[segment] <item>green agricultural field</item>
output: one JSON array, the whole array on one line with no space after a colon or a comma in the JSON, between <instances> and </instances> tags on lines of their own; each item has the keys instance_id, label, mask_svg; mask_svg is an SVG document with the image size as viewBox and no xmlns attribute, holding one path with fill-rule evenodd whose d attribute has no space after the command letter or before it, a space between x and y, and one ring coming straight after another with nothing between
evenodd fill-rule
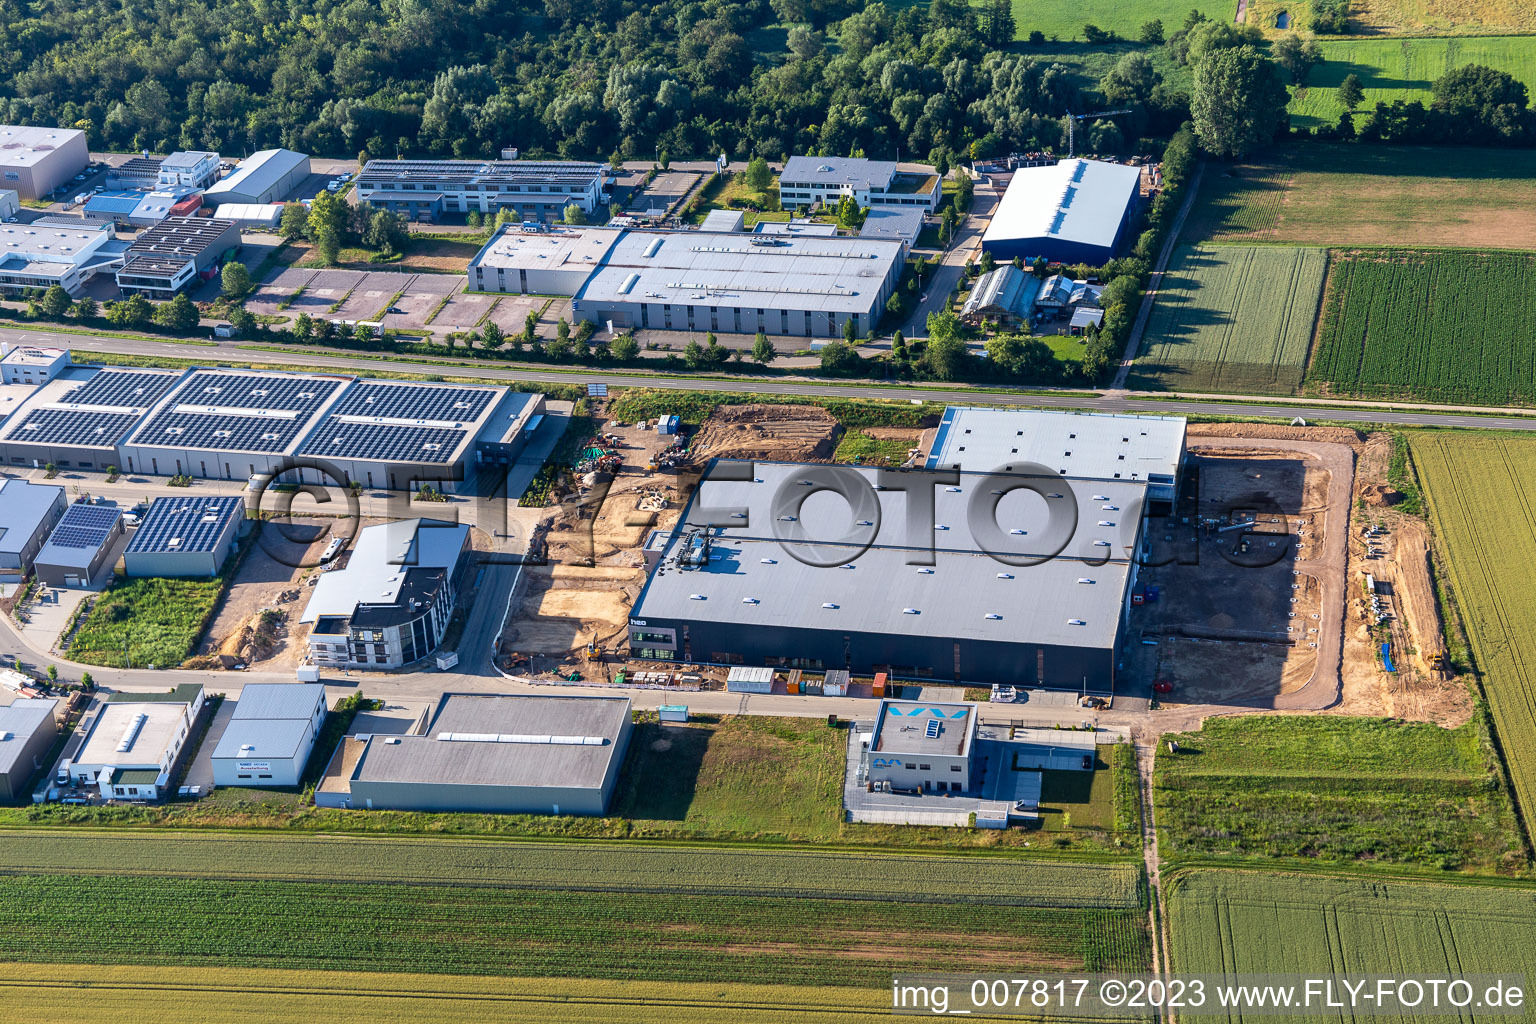
<instances>
[{"instance_id":1,"label":"green agricultural field","mask_svg":"<svg viewBox=\"0 0 1536 1024\"><path fill-rule=\"evenodd\" d=\"M1307 375L1308 390L1324 394L1498 406L1531 404L1536 398L1536 254L1420 252L1369 250L1333 253L1317 344Z\"/></svg>"},{"instance_id":2,"label":"green agricultural field","mask_svg":"<svg viewBox=\"0 0 1536 1024\"><path fill-rule=\"evenodd\" d=\"M1536 151L1314 143L1274 148L1263 158L1230 165L1211 164L1203 177L1198 199L1182 235L1184 241L1262 242L1330 246L1414 246L1536 249Z\"/></svg>"},{"instance_id":3,"label":"green agricultural field","mask_svg":"<svg viewBox=\"0 0 1536 1024\"><path fill-rule=\"evenodd\" d=\"M1486 872L1522 871L1527 867L1514 810L1500 783L1496 755L1476 723L1450 731L1433 725L1378 719L1316 716L1209 718L1201 731L1164 737L1179 744L1180 753L1158 752L1154 789L1160 852L1173 863L1192 858L1292 858L1353 864L1408 865Z\"/></svg>"},{"instance_id":4,"label":"green agricultural field","mask_svg":"<svg viewBox=\"0 0 1536 1024\"><path fill-rule=\"evenodd\" d=\"M1435 529L1437 549L1442 553L1455 609L1464 625L1520 807L1529 830L1536 807L1536 594L1530 581L1530 566L1536 563L1536 442L1519 437L1415 432L1410 435L1410 450Z\"/></svg>"},{"instance_id":5,"label":"green agricultural field","mask_svg":"<svg viewBox=\"0 0 1536 1024\"><path fill-rule=\"evenodd\" d=\"M202 580L159 578L121 579L103 593L80 624L69 650L70 659L88 664L117 667L176 666L190 656L216 604L224 586L224 579Z\"/></svg>"},{"instance_id":6,"label":"green agricultural field","mask_svg":"<svg viewBox=\"0 0 1536 1024\"><path fill-rule=\"evenodd\" d=\"M11 874L0 913L8 958L32 961L197 965L755 983L873 986L888 984L893 962L912 970L977 971L1005 959L1015 969L1055 966L1070 970L1144 970L1149 961L1145 912L1041 908L969 904L665 893L471 887L360 882L287 882L116 876Z\"/></svg>"},{"instance_id":7,"label":"green agricultural field","mask_svg":"<svg viewBox=\"0 0 1536 1024\"><path fill-rule=\"evenodd\" d=\"M1178 29L1191 9L1199 9L1209 17L1230 21L1235 12L1235 4L1217 3L1212 0L1042 0L1014 0L1012 8L1017 30L1017 38L1027 39L1031 31L1042 31L1048 39L1055 37L1068 41L1084 39L1084 25L1091 23L1131 40L1137 39L1142 24L1160 18L1168 35Z\"/></svg>"},{"instance_id":8,"label":"green agricultural field","mask_svg":"<svg viewBox=\"0 0 1536 1024\"><path fill-rule=\"evenodd\" d=\"M1461 885L1428 881L1201 869L1163 876L1170 935L1171 966L1174 972L1292 973L1322 976L1337 974L1441 978L1487 973L1536 973L1536 889L1523 885ZM1229 1017L1180 1013L1180 1021L1227 1021Z\"/></svg>"},{"instance_id":9,"label":"green agricultural field","mask_svg":"<svg viewBox=\"0 0 1536 1024\"><path fill-rule=\"evenodd\" d=\"M891 1018L889 990L753 984L693 983L496 977L178 966L168 967L7 963L0 991L9 1018L53 1024L102 1024L106 1022L169 1022L168 1002L177 1008L173 1019L201 1024L404 1024L484 1024L488 1021L544 1024L779 1024L787 1019L845 1024L888 1024Z\"/></svg>"},{"instance_id":10,"label":"green agricultural field","mask_svg":"<svg viewBox=\"0 0 1536 1024\"><path fill-rule=\"evenodd\" d=\"M1413 39L1363 38L1320 42L1324 60L1313 68L1289 105L1293 125L1301 127L1335 126L1344 110L1335 93L1347 74L1357 75L1365 91L1365 100L1357 109L1356 128L1377 102L1418 101L1430 105L1432 83L1447 71L1473 63L1507 72L1530 87L1536 87L1536 36L1492 36Z\"/></svg>"},{"instance_id":11,"label":"green agricultural field","mask_svg":"<svg viewBox=\"0 0 1536 1024\"><path fill-rule=\"evenodd\" d=\"M1143 349L1133 367L1131 387L1153 390L1293 394L1303 377L1328 259L1326 251L1312 248L1201 245L1181 248L1160 287L1147 326Z\"/></svg>"}]
</instances>

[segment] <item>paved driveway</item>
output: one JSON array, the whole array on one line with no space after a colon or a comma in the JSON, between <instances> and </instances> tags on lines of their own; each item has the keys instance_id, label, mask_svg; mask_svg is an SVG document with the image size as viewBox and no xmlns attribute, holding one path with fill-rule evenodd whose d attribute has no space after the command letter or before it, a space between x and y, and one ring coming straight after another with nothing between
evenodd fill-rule
<instances>
[{"instance_id":1,"label":"paved driveway","mask_svg":"<svg viewBox=\"0 0 1536 1024\"><path fill-rule=\"evenodd\" d=\"M238 701L227 697L221 703L214 716L193 762L189 768L182 784L189 786L200 786L204 794L212 790L214 784L212 756L229 723Z\"/></svg>"}]
</instances>

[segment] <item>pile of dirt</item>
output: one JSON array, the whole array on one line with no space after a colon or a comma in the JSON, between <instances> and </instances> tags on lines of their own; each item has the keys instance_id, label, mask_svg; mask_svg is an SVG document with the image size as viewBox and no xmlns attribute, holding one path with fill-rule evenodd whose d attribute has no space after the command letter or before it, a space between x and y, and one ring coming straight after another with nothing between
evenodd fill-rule
<instances>
[{"instance_id":1,"label":"pile of dirt","mask_svg":"<svg viewBox=\"0 0 1536 1024\"><path fill-rule=\"evenodd\" d=\"M759 459L767 461L808 461L829 460L836 446L839 424L825 409L808 405L755 405L729 405L718 407L702 425L692 440L690 448L696 462L718 457Z\"/></svg>"},{"instance_id":2,"label":"pile of dirt","mask_svg":"<svg viewBox=\"0 0 1536 1024\"><path fill-rule=\"evenodd\" d=\"M1332 442L1357 447L1364 445L1365 437L1351 428L1336 427L1306 427L1269 424L1241 423L1189 423L1186 432L1188 437L1240 437L1279 440Z\"/></svg>"},{"instance_id":3,"label":"pile of dirt","mask_svg":"<svg viewBox=\"0 0 1536 1024\"><path fill-rule=\"evenodd\" d=\"M286 624L287 614L270 609L265 609L249 617L219 643L213 654L222 667L231 668L238 664L248 665L271 656L279 644L281 631Z\"/></svg>"},{"instance_id":4,"label":"pile of dirt","mask_svg":"<svg viewBox=\"0 0 1536 1024\"><path fill-rule=\"evenodd\" d=\"M1359 497L1368 505L1376 507L1390 507L1401 501L1403 496L1400 492L1391 487L1384 484L1366 485L1360 489Z\"/></svg>"}]
</instances>

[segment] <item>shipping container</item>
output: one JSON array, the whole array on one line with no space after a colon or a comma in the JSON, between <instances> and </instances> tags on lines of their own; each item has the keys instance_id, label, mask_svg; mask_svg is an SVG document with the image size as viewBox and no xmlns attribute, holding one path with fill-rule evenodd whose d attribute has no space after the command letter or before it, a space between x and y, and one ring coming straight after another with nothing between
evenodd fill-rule
<instances>
[{"instance_id":1,"label":"shipping container","mask_svg":"<svg viewBox=\"0 0 1536 1024\"><path fill-rule=\"evenodd\" d=\"M878 672L874 677L872 687L872 696L876 698L884 698L887 684L888 674L884 672Z\"/></svg>"},{"instance_id":2,"label":"shipping container","mask_svg":"<svg viewBox=\"0 0 1536 1024\"><path fill-rule=\"evenodd\" d=\"M771 693L774 675L772 668L739 666L730 669L727 681L727 692L752 693Z\"/></svg>"},{"instance_id":3,"label":"shipping container","mask_svg":"<svg viewBox=\"0 0 1536 1024\"><path fill-rule=\"evenodd\" d=\"M847 696L850 674L847 670L830 670L825 675L823 691L825 696Z\"/></svg>"},{"instance_id":4,"label":"shipping container","mask_svg":"<svg viewBox=\"0 0 1536 1024\"><path fill-rule=\"evenodd\" d=\"M801 685L799 681L794 681L786 684L786 693L790 695L799 695L800 693Z\"/></svg>"},{"instance_id":5,"label":"shipping container","mask_svg":"<svg viewBox=\"0 0 1536 1024\"><path fill-rule=\"evenodd\" d=\"M685 705L660 705L658 709L660 721L665 722L687 722L689 718L689 708Z\"/></svg>"}]
</instances>

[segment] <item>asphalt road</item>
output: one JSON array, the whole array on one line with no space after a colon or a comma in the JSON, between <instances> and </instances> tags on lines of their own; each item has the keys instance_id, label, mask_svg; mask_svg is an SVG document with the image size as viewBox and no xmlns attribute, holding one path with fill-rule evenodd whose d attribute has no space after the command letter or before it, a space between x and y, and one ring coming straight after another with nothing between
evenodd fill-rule
<instances>
[{"instance_id":1,"label":"asphalt road","mask_svg":"<svg viewBox=\"0 0 1536 1024\"><path fill-rule=\"evenodd\" d=\"M671 390L717 390L816 397L907 399L952 404L979 403L1126 413L1153 412L1289 419L1296 416L1351 423L1536 431L1536 416L1474 414L1361 402L1332 405L1247 400L1238 395L1216 401L1164 398L1152 392L1107 391L1087 398L1084 392L1025 393L983 386L960 388L931 385L870 385L822 383L804 379L738 377L706 379L670 377L641 370L583 369L558 371L530 367L430 361L379 360L350 354L316 355L306 351L285 352L253 348L237 341L203 345L74 334L27 328L0 327L0 341L66 347L82 353L104 352L196 360L209 365L225 362L294 364L358 372L387 371L462 375L489 380L560 383L600 382L615 386L641 386Z\"/></svg>"}]
</instances>

